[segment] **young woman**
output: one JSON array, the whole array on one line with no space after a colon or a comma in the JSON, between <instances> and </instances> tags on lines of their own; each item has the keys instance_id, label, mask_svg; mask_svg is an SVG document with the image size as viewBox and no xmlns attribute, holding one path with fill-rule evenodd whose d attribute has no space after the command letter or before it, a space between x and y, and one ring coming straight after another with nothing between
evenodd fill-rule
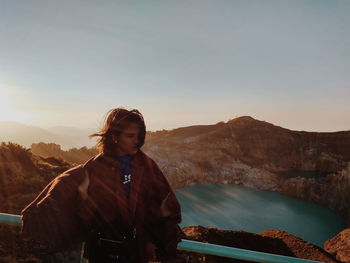
<instances>
[{"instance_id":1,"label":"young woman","mask_svg":"<svg viewBox=\"0 0 350 263\"><path fill-rule=\"evenodd\" d=\"M99 137L97 145L100 153L82 165L78 165L60 175L50 182L36 198L22 210L22 233L27 235L39 241L51 251L61 251L67 249L80 242L85 242L83 256L89 259L89 263L130 262L140 263L175 255L177 245L184 236L178 225L181 221L181 211L179 203L167 180L155 162L140 149L144 143L146 131L145 124L141 113L137 110L129 110L119 108L110 110L101 131L92 135Z\"/></svg>"}]
</instances>

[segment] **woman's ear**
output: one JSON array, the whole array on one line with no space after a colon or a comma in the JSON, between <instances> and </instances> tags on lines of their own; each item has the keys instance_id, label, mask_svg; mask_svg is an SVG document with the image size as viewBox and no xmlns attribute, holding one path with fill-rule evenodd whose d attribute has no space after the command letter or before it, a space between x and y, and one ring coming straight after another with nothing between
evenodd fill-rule
<instances>
[{"instance_id":1,"label":"woman's ear","mask_svg":"<svg viewBox=\"0 0 350 263\"><path fill-rule=\"evenodd\" d=\"M113 135L112 133L111 138L114 143L118 143L118 136L114 134Z\"/></svg>"}]
</instances>

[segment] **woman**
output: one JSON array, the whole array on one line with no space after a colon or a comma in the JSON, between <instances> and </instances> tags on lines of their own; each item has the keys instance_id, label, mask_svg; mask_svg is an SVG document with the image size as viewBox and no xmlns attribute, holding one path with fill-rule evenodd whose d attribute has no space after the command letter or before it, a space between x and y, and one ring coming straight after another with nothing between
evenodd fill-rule
<instances>
[{"instance_id":1,"label":"woman","mask_svg":"<svg viewBox=\"0 0 350 263\"><path fill-rule=\"evenodd\" d=\"M144 121L140 111L118 108L109 111L102 129L97 133L90 136L99 136L97 145L100 153L82 165L78 165L60 175L50 182L36 198L26 207L22 211L22 233L27 235L39 241L52 251L60 251L70 248L74 244L85 241L83 256L88 259L90 263L129 262L146 262L160 257L175 256L177 244L184 235L178 225L181 221L181 212L179 203L167 180L155 162L140 149L144 143L146 130Z\"/></svg>"}]
</instances>

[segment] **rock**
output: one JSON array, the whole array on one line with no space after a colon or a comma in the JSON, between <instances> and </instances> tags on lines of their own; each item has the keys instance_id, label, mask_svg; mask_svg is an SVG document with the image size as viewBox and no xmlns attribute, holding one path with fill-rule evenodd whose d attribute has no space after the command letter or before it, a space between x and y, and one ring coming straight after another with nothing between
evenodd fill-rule
<instances>
[{"instance_id":1,"label":"rock","mask_svg":"<svg viewBox=\"0 0 350 263\"><path fill-rule=\"evenodd\" d=\"M338 262L335 257L328 253L323 249L318 247L295 236L284 231L278 230L267 230L258 234L265 237L275 238L283 242L291 251L297 258L301 258L318 261L323 262Z\"/></svg>"},{"instance_id":2,"label":"rock","mask_svg":"<svg viewBox=\"0 0 350 263\"><path fill-rule=\"evenodd\" d=\"M182 229L186 236L186 239L191 240L214 244L232 247L262 252L287 256L307 259L330 263L334 263L338 262L334 257L322 249L290 234L286 232L277 230L268 230L258 234L242 231L221 230L213 227L193 226L187 226ZM233 262L248 262L248 261L208 255L197 253L183 251L179 251L177 259L167 262L171 263L189 262L193 263L200 262L222 263Z\"/></svg>"},{"instance_id":3,"label":"rock","mask_svg":"<svg viewBox=\"0 0 350 263\"><path fill-rule=\"evenodd\" d=\"M350 263L350 228L349 228L342 231L337 235L331 239L325 242L324 247L325 251L329 253L334 255L339 261L343 262Z\"/></svg>"}]
</instances>

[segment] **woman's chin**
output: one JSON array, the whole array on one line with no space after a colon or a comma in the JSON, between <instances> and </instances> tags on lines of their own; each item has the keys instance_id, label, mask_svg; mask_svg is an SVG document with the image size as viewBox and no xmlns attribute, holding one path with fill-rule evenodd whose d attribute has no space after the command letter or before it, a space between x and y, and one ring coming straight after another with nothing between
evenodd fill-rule
<instances>
[{"instance_id":1,"label":"woman's chin","mask_svg":"<svg viewBox=\"0 0 350 263\"><path fill-rule=\"evenodd\" d=\"M132 154L136 154L138 150L136 147L135 149L134 149L129 153Z\"/></svg>"}]
</instances>

